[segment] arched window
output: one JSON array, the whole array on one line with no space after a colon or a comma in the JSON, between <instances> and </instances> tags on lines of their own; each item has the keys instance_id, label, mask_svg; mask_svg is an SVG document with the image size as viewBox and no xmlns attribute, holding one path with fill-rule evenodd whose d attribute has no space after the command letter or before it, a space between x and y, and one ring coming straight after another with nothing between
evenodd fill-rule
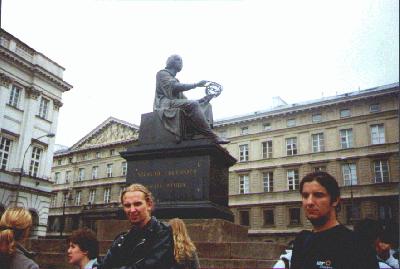
<instances>
[{"instance_id":1,"label":"arched window","mask_svg":"<svg viewBox=\"0 0 400 269\"><path fill-rule=\"evenodd\" d=\"M30 233L30 237L36 238L38 234L39 218L38 214L33 210L29 210L30 214L31 212L32 220L32 225Z\"/></svg>"},{"instance_id":2,"label":"arched window","mask_svg":"<svg viewBox=\"0 0 400 269\"><path fill-rule=\"evenodd\" d=\"M5 211L5 206L2 204L0 204L0 218L1 218Z\"/></svg>"}]
</instances>

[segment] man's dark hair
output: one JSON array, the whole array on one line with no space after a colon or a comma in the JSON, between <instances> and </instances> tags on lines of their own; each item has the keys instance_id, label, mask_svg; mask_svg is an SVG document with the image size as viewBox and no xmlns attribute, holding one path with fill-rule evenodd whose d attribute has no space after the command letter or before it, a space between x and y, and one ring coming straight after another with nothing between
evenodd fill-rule
<instances>
[{"instance_id":1,"label":"man's dark hair","mask_svg":"<svg viewBox=\"0 0 400 269\"><path fill-rule=\"evenodd\" d=\"M302 193L304 184L310 182L315 181L317 182L326 189L331 198L330 202L331 204L337 200L340 196L340 190L338 184L336 180L333 176L326 172L321 171L317 171L317 172L310 173L303 177L303 178L300 184L300 194Z\"/></svg>"},{"instance_id":2,"label":"man's dark hair","mask_svg":"<svg viewBox=\"0 0 400 269\"><path fill-rule=\"evenodd\" d=\"M79 246L79 248L83 251L87 251L88 253L88 258L91 259L97 258L99 254L99 244L95 234L93 231L87 228L84 228L73 231L72 233L68 240L68 244L70 242Z\"/></svg>"}]
</instances>

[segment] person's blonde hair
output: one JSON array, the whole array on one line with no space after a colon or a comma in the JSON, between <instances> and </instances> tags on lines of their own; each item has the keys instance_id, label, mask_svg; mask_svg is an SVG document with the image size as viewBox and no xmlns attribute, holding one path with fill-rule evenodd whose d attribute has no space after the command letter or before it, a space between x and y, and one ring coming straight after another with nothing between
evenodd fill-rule
<instances>
[{"instance_id":1,"label":"person's blonde hair","mask_svg":"<svg viewBox=\"0 0 400 269\"><path fill-rule=\"evenodd\" d=\"M7 256L11 256L15 254L16 248L16 244L18 241L22 241L28 237L30 229L32 225L32 217L29 211L23 208L19 207L12 207L14 208L9 208L5 211L0 220L0 254Z\"/></svg>"},{"instance_id":2,"label":"person's blonde hair","mask_svg":"<svg viewBox=\"0 0 400 269\"><path fill-rule=\"evenodd\" d=\"M184 222L180 219L179 218L175 218L168 221L172 229L174 242L174 255L175 259L178 263L182 263L184 261L193 257L196 250L196 248L189 236L187 232L186 226Z\"/></svg>"},{"instance_id":3,"label":"person's blonde hair","mask_svg":"<svg viewBox=\"0 0 400 269\"><path fill-rule=\"evenodd\" d=\"M150 204L154 204L154 200L151 192L144 186L140 184L132 184L126 188L121 194L120 201L121 199L121 203L123 203L123 199L125 194L128 192L140 191L140 192L144 193L144 197L146 202Z\"/></svg>"}]
</instances>

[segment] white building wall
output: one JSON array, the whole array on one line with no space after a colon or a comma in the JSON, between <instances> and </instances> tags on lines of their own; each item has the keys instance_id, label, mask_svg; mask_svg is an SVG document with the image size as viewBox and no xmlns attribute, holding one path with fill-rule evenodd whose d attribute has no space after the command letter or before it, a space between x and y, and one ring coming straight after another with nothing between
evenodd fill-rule
<instances>
[{"instance_id":1,"label":"white building wall","mask_svg":"<svg viewBox=\"0 0 400 269\"><path fill-rule=\"evenodd\" d=\"M0 206L8 207L18 205L26 208L37 214L39 223L34 233L37 236L45 236L47 225L48 213L51 196L51 171L55 138L44 137L36 139L50 133L56 134L58 119L58 111L61 104L62 93L73 87L62 80L64 68L3 30L0 31L0 137L8 137L12 142L6 169L0 171ZM36 177L28 175L34 146L40 147L43 151L41 155L38 173ZM8 104L12 85L21 87L21 91L18 105L14 107ZM38 116L41 97L45 97L49 101L47 117L43 119ZM23 162L23 174L19 173Z\"/></svg>"}]
</instances>

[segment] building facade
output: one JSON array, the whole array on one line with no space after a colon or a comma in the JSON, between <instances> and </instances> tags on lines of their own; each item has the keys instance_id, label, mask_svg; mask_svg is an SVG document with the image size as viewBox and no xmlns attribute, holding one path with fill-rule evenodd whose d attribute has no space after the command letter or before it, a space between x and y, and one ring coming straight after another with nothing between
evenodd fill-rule
<instances>
[{"instance_id":1,"label":"building facade","mask_svg":"<svg viewBox=\"0 0 400 269\"><path fill-rule=\"evenodd\" d=\"M125 187L127 167L127 162L118 154L137 142L139 126L110 117L69 149L55 152L54 156L52 173L53 191L53 196L50 207L47 237L55 237L68 235L73 230L84 226L96 229L95 224L96 220L115 218L124 218L120 206L120 195Z\"/></svg>"},{"instance_id":2,"label":"building facade","mask_svg":"<svg viewBox=\"0 0 400 269\"><path fill-rule=\"evenodd\" d=\"M262 240L269 240L285 243L294 237L296 233L303 229L311 228L311 224L306 220L302 211L299 184L303 176L317 170L327 171L337 179L341 189L342 201L338 217L341 223L351 226L356 221L366 217L378 219L385 224L399 219L398 193L399 175L399 83L298 104L279 106L269 110L215 122L215 129L220 135L232 140L225 148L239 161L230 169L229 182L229 205L235 216L235 223L249 226L249 234Z\"/></svg>"},{"instance_id":3,"label":"building facade","mask_svg":"<svg viewBox=\"0 0 400 269\"><path fill-rule=\"evenodd\" d=\"M46 232L49 206L51 194L51 184L50 180L53 155L54 138L57 128L59 109L62 105L62 93L69 90L73 87L63 80L64 68L41 53L33 49L6 31L0 28L0 212L9 206L23 206L31 211L34 221L33 236L44 236Z\"/></svg>"}]
</instances>

